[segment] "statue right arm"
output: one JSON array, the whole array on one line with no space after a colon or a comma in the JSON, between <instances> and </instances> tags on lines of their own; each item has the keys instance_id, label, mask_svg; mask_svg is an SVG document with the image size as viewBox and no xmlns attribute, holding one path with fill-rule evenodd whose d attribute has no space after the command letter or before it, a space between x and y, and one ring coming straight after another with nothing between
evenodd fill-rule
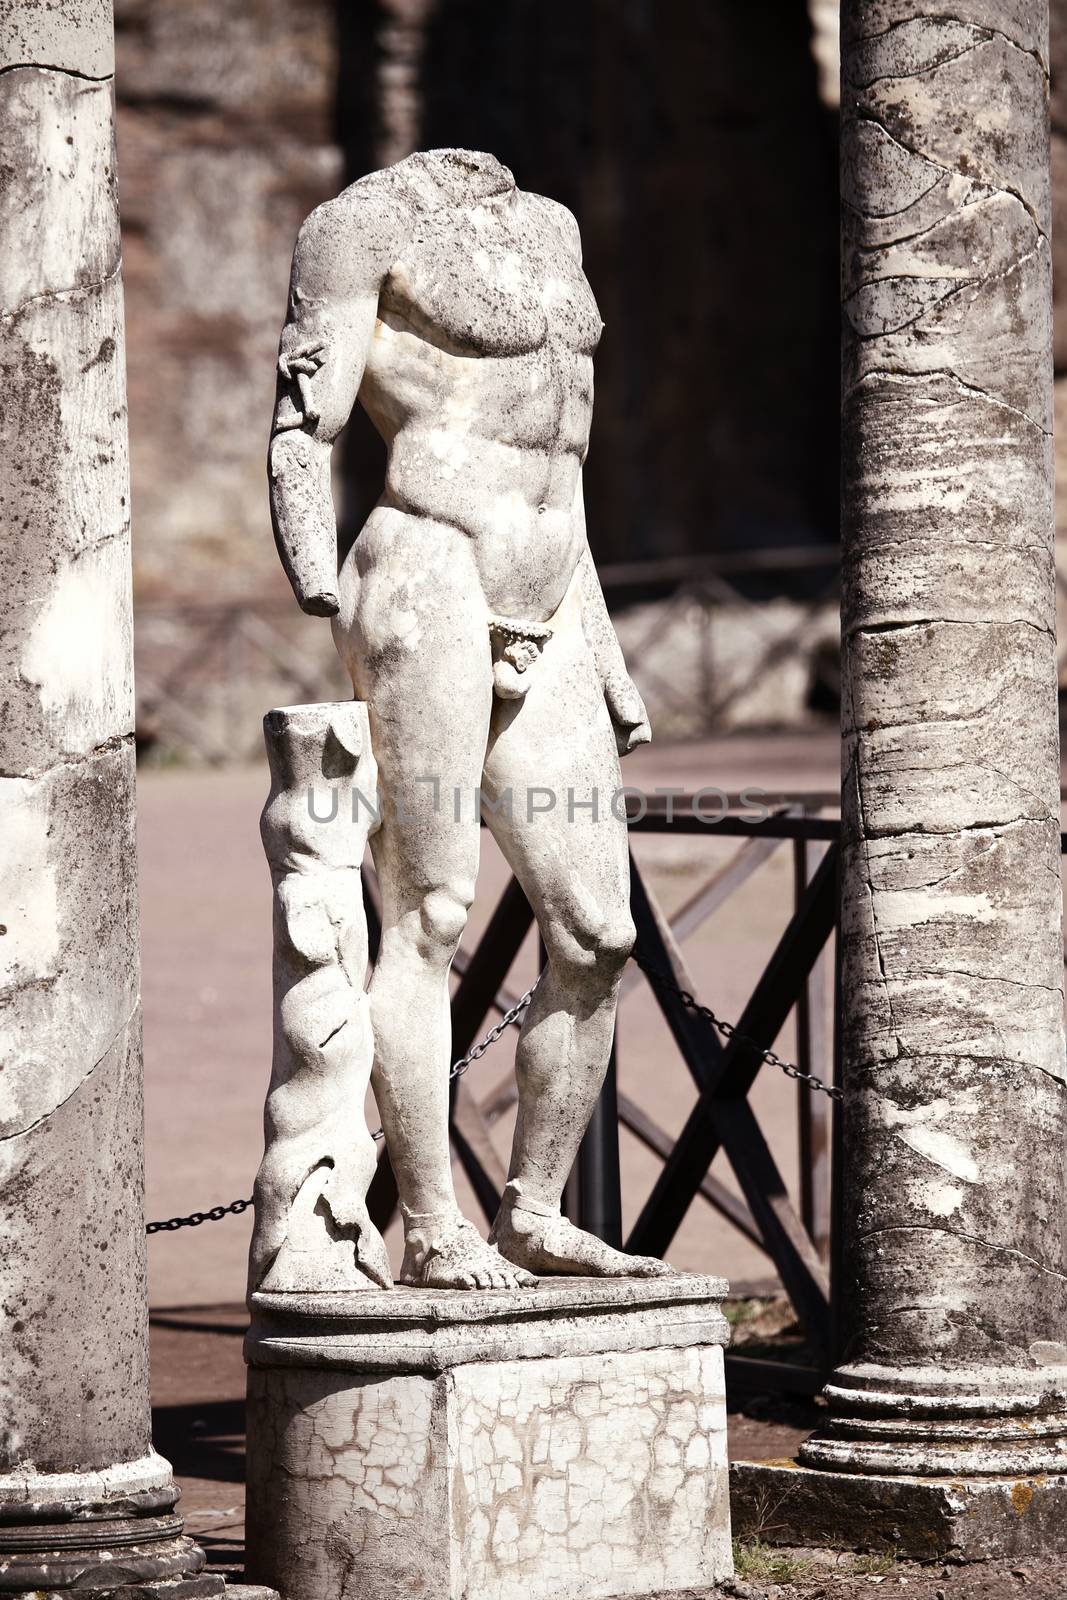
<instances>
[{"instance_id":1,"label":"statue right arm","mask_svg":"<svg viewBox=\"0 0 1067 1600\"><path fill-rule=\"evenodd\" d=\"M338 610L336 526L330 479L331 448L355 405L375 324L380 287L395 259L398 244L396 210L379 195L356 190L320 207L307 218L298 235L291 271L288 314L280 340L277 393L268 462L272 521L279 554L302 610L314 615L330 616Z\"/></svg>"}]
</instances>

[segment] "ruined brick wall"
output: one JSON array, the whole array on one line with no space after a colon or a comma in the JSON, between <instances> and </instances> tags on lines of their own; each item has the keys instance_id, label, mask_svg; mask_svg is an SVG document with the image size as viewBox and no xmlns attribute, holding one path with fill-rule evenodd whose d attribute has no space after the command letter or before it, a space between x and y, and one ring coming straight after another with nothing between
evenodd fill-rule
<instances>
[{"instance_id":1,"label":"ruined brick wall","mask_svg":"<svg viewBox=\"0 0 1067 1600\"><path fill-rule=\"evenodd\" d=\"M135 576L137 599L225 596L283 589L269 532L263 460L273 394L273 371L293 238L303 216L343 180L335 137L336 35L333 0L116 0L118 134L128 344Z\"/></svg>"},{"instance_id":2,"label":"ruined brick wall","mask_svg":"<svg viewBox=\"0 0 1067 1600\"><path fill-rule=\"evenodd\" d=\"M820 101L809 14L799 0L761 0L760 27L737 0L574 0L565 7L546 7L543 0L384 0L368 9L392 20L397 83L417 72L422 86L415 114L406 100L406 129L424 147L448 144L491 150L512 168L521 187L553 195L573 209L581 227L586 268L607 325L597 358L597 401L585 484L591 540L599 561L613 561L837 538L837 298L836 131L833 115ZM365 26L354 9L341 35L343 85L365 51ZM345 138L350 177L365 171L373 153L357 120ZM413 9L421 18L421 53L413 62L409 23Z\"/></svg>"},{"instance_id":3,"label":"ruined brick wall","mask_svg":"<svg viewBox=\"0 0 1067 1600\"><path fill-rule=\"evenodd\" d=\"M290 248L302 215L344 181L402 153L404 141L490 148L513 167L521 184L562 198L580 217L590 275L608 325L598 365L598 401L587 488L592 536L601 561L834 536L836 491L835 225L833 128L821 119L806 10L794 0L764 0L772 17L755 34L743 6L700 0L578 0L550 18L541 0L117 0L119 131L129 348L137 596L281 592L266 520L263 449ZM349 522L357 525L375 491L376 449L364 438L347 451Z\"/></svg>"}]
</instances>

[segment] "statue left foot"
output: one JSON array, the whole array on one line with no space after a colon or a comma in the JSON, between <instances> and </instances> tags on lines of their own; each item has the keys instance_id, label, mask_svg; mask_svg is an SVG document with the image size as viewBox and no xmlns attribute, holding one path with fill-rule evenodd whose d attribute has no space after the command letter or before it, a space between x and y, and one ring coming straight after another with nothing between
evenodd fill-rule
<instances>
[{"instance_id":1,"label":"statue left foot","mask_svg":"<svg viewBox=\"0 0 1067 1600\"><path fill-rule=\"evenodd\" d=\"M489 1238L506 1260L537 1275L563 1274L581 1276L628 1277L646 1278L673 1275L674 1269L658 1258L630 1255L606 1244L595 1236L573 1225L558 1212L523 1198L514 1184L509 1184Z\"/></svg>"}]
</instances>

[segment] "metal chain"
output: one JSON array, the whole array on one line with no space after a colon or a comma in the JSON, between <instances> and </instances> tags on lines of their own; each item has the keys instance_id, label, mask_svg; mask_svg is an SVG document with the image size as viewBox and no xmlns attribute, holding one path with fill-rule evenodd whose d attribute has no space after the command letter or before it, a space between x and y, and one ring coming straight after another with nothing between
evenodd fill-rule
<instances>
[{"instance_id":1,"label":"metal chain","mask_svg":"<svg viewBox=\"0 0 1067 1600\"><path fill-rule=\"evenodd\" d=\"M234 1202L227 1206L217 1205L205 1212L194 1212L188 1216L147 1223L145 1231L148 1236L161 1232L170 1232L186 1227L196 1227L205 1222L222 1220L228 1214L240 1214L253 1204L252 1199L243 1199Z\"/></svg>"},{"instance_id":2,"label":"metal chain","mask_svg":"<svg viewBox=\"0 0 1067 1600\"><path fill-rule=\"evenodd\" d=\"M496 1025L462 1057L451 1066L448 1079L449 1083L458 1078L494 1044L529 1005L544 975L543 970L533 984L502 1016ZM228 1206L216 1206L205 1212L195 1212L188 1216L148 1223L145 1230L147 1235L198 1226L207 1221L218 1221L230 1214L240 1214L254 1203L251 1199L237 1200ZM380 1128L371 1135L376 1141L384 1138L384 1130Z\"/></svg>"},{"instance_id":3,"label":"metal chain","mask_svg":"<svg viewBox=\"0 0 1067 1600\"><path fill-rule=\"evenodd\" d=\"M499 1021L480 1042L474 1045L467 1053L452 1065L447 1080L449 1084L463 1075L472 1064L483 1056L530 1004L534 994L544 975L543 969L533 984L510 1009L504 1012ZM375 1141L384 1139L384 1130L380 1128L371 1135Z\"/></svg>"},{"instance_id":4,"label":"metal chain","mask_svg":"<svg viewBox=\"0 0 1067 1600\"><path fill-rule=\"evenodd\" d=\"M771 1050L762 1048L756 1040L741 1032L733 1025L720 1019L709 1007L701 1003L688 991L680 987L669 974L651 965L640 954L636 953L634 959L654 985L673 994L688 1009L698 1015L726 1039L735 1039L755 1050L763 1062L779 1068L787 1077L807 1084L809 1088L824 1093L836 1102L844 1099L842 1088L828 1084L814 1074L804 1072L797 1066L784 1060Z\"/></svg>"},{"instance_id":5,"label":"metal chain","mask_svg":"<svg viewBox=\"0 0 1067 1600\"><path fill-rule=\"evenodd\" d=\"M671 975L651 965L636 951L634 959L655 986L674 995L688 1009L698 1015L727 1040L734 1039L753 1048L763 1062L778 1068L787 1076L837 1101L844 1099L842 1090L784 1060L773 1051L761 1048L756 1041L716 1015L713 1011L676 983ZM544 975L543 969L533 984L501 1017L498 1023L462 1057L452 1065L448 1078L449 1083L459 1078L491 1048L528 1007ZM207 1211L146 1224L146 1235L198 1226L207 1221L218 1221L230 1214L240 1214L252 1205L252 1199L236 1200L228 1206L216 1206ZM384 1139L384 1130L380 1128L371 1135L375 1141Z\"/></svg>"}]
</instances>

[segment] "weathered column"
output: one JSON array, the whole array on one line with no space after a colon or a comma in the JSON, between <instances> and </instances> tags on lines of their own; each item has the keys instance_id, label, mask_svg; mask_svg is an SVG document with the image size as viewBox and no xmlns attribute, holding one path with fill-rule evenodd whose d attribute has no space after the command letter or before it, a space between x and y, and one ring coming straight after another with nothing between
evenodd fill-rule
<instances>
[{"instance_id":1,"label":"weathered column","mask_svg":"<svg viewBox=\"0 0 1067 1600\"><path fill-rule=\"evenodd\" d=\"M8 1L0 15L0 127L5 169L0 195L0 577L2 705L0 715L0 1591L105 1590L140 1579L171 1579L177 1595L221 1593L221 1582L181 1579L203 1566L203 1554L182 1536L170 1466L151 1449L148 1387L134 773L129 522L122 304L112 105L112 25L110 0Z\"/></svg>"},{"instance_id":2,"label":"weathered column","mask_svg":"<svg viewBox=\"0 0 1067 1600\"><path fill-rule=\"evenodd\" d=\"M1067 1469L1067 1260L1064 1248L1067 1146L1052 492L1047 0L964 0L946 19L909 0L845 0L842 9L844 756L842 925L846 1229L844 1361L827 1389L831 1420L802 1450L810 1499L799 1519L811 1535L981 1556L1043 1540L1064 1546L1066 1479L1033 1476Z\"/></svg>"}]
</instances>

